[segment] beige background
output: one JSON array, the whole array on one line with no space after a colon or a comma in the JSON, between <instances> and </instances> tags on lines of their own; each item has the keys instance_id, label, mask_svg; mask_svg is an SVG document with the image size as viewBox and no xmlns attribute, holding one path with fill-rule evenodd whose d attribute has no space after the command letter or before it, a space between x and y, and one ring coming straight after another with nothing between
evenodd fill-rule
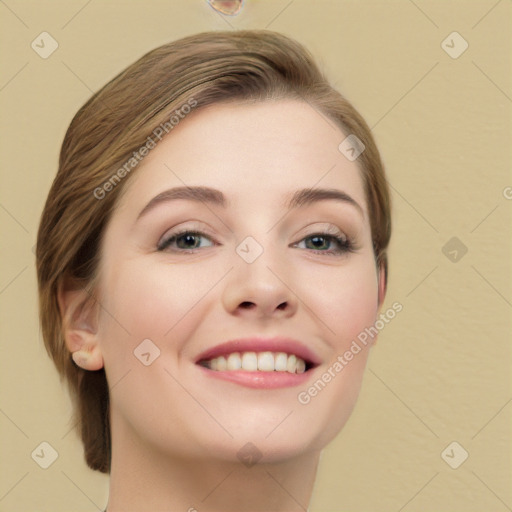
<instances>
[{"instance_id":1,"label":"beige background","mask_svg":"<svg viewBox=\"0 0 512 512\"><path fill-rule=\"evenodd\" d=\"M249 0L238 17L221 17L203 0L113 2L98 0L35 1L7 0L0 2L2 57L0 80L1 127L0 210L2 253L0 284L2 355L0 410L1 456L0 511L93 511L105 507L108 478L89 470L83 461L81 444L69 427L69 403L39 336L33 247L41 210L56 169L59 145L73 115L89 96L130 63L155 46L199 31L266 27L295 37L313 52L334 83L358 108L372 128L386 165L394 201L394 231L391 249L391 276L387 306L398 300L405 309L384 329L372 354L359 403L346 428L324 452L310 511L480 512L512 510L511 462L511 226L512 192L511 159L511 0L449 1L369 1ZM42 31L48 31L60 46L48 59L42 59L29 45ZM55 448L59 458L47 469L40 468L30 456L43 440ZM456 440L470 455L458 469L453 469L440 457L443 450ZM444 51L441 42L455 30L469 43L468 49L455 60ZM453 236L468 248L466 254L451 246L441 250ZM460 448L448 452L452 462L460 458ZM452 38L446 42L458 51L462 41Z\"/></svg>"}]
</instances>

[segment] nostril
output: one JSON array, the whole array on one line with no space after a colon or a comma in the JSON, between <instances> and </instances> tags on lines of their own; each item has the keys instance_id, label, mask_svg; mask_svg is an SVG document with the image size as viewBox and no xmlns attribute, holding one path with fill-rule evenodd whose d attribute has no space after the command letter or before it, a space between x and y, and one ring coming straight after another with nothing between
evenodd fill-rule
<instances>
[{"instance_id":1,"label":"nostril","mask_svg":"<svg viewBox=\"0 0 512 512\"><path fill-rule=\"evenodd\" d=\"M278 304L280 305L276 308L282 310L286 308L287 306L287 304L288 303L284 302L280 304Z\"/></svg>"},{"instance_id":2,"label":"nostril","mask_svg":"<svg viewBox=\"0 0 512 512\"><path fill-rule=\"evenodd\" d=\"M242 302L239 306L245 309L250 309L254 307L254 303L246 301Z\"/></svg>"}]
</instances>

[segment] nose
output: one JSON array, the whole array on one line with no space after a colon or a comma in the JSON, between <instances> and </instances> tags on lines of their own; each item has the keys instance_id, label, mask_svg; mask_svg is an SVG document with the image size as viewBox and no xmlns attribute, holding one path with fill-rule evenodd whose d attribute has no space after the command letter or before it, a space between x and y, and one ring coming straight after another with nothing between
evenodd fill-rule
<instances>
[{"instance_id":1,"label":"nose","mask_svg":"<svg viewBox=\"0 0 512 512\"><path fill-rule=\"evenodd\" d=\"M282 256L271 257L270 251L265 251L254 262L248 263L236 255L234 270L229 272L222 297L224 307L228 313L241 317L265 319L266 318L285 318L293 316L297 310L298 299L293 290L293 279L289 270L285 271L286 264Z\"/></svg>"}]
</instances>

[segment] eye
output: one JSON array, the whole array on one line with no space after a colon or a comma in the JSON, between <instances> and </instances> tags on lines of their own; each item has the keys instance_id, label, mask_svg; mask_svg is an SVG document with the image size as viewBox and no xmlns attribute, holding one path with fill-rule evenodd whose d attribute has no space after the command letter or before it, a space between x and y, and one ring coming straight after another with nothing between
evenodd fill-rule
<instances>
[{"instance_id":1,"label":"eye","mask_svg":"<svg viewBox=\"0 0 512 512\"><path fill-rule=\"evenodd\" d=\"M204 240L213 241L207 235L199 231L184 230L171 234L158 243L157 250L159 251L170 250L174 252L188 252L205 247L213 246L213 242L204 246L201 242Z\"/></svg>"},{"instance_id":2,"label":"eye","mask_svg":"<svg viewBox=\"0 0 512 512\"><path fill-rule=\"evenodd\" d=\"M335 255L353 251L354 247L351 241L346 237L341 234L332 234L325 232L320 232L309 235L300 241L296 246L302 248L310 249L316 252L331 255ZM300 246L304 242L305 248Z\"/></svg>"}]
</instances>

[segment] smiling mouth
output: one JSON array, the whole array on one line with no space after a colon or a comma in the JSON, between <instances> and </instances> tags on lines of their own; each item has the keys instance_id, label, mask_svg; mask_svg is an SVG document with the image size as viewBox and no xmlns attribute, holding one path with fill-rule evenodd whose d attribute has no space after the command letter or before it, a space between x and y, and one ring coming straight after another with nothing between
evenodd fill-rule
<instances>
[{"instance_id":1,"label":"smiling mouth","mask_svg":"<svg viewBox=\"0 0 512 512\"><path fill-rule=\"evenodd\" d=\"M273 372L293 374L302 374L315 366L311 363L293 354L289 354L284 352L273 352L269 351L259 352L249 352L235 352L209 359L203 359L196 363L210 370L221 372L241 371L256 372Z\"/></svg>"}]
</instances>

